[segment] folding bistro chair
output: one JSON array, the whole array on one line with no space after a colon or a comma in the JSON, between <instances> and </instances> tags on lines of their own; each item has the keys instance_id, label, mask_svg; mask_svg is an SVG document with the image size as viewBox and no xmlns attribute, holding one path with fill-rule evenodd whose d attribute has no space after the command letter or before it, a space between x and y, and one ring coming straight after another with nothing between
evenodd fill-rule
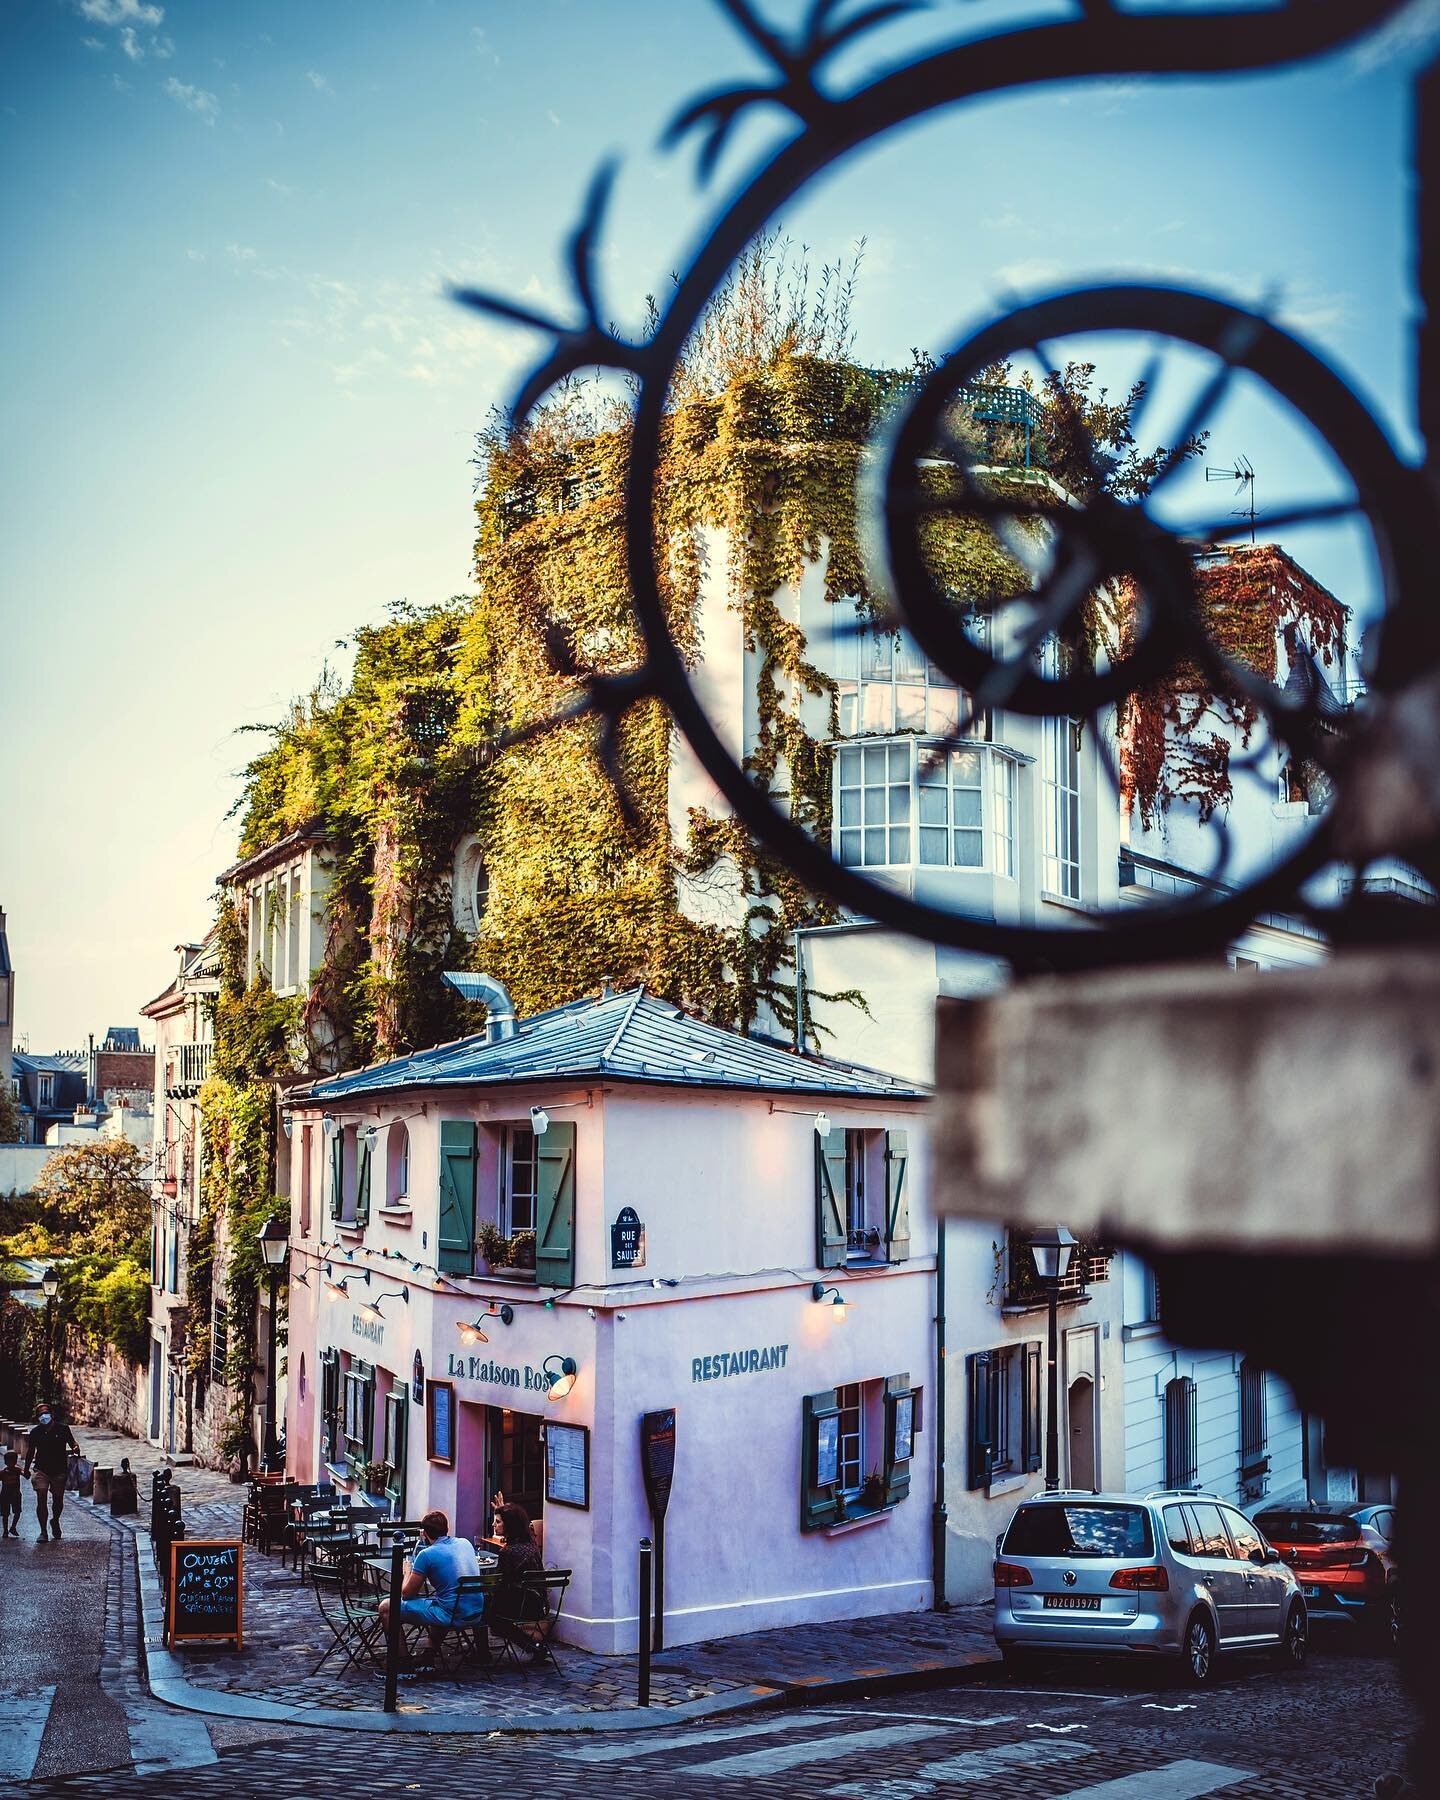
<instances>
[{"instance_id":1,"label":"folding bistro chair","mask_svg":"<svg viewBox=\"0 0 1440 1800\"><path fill-rule=\"evenodd\" d=\"M452 1633L457 1652L452 1667L463 1657L476 1662L489 1664L492 1657L484 1613L470 1620L454 1619L437 1650L437 1667L443 1657ZM486 1574L458 1578L454 1612L459 1613L467 1609L466 1603L483 1596L487 1609L496 1584L495 1572Z\"/></svg>"},{"instance_id":2,"label":"folding bistro chair","mask_svg":"<svg viewBox=\"0 0 1440 1800\"><path fill-rule=\"evenodd\" d=\"M490 1616L501 1633L505 1653L518 1664L523 1650L531 1666L547 1661L558 1670L560 1666L554 1654L553 1635L571 1578L571 1570L529 1570L519 1577L512 1591L514 1598L504 1614L495 1613Z\"/></svg>"},{"instance_id":3,"label":"folding bistro chair","mask_svg":"<svg viewBox=\"0 0 1440 1800\"><path fill-rule=\"evenodd\" d=\"M332 1640L310 1672L314 1676L337 1651L344 1655L346 1666L361 1666L362 1660L377 1662L376 1642L381 1632L377 1598L352 1593L339 1570L318 1566L311 1569L311 1580L322 1619L330 1632Z\"/></svg>"}]
</instances>

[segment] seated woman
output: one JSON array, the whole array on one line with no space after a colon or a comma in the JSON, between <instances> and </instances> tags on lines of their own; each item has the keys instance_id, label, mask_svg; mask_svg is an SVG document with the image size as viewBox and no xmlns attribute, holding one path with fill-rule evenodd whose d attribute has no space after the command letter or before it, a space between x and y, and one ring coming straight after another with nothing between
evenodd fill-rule
<instances>
[{"instance_id":1,"label":"seated woman","mask_svg":"<svg viewBox=\"0 0 1440 1800\"><path fill-rule=\"evenodd\" d=\"M426 1625L430 1640L429 1655L416 1660L421 1667L434 1664L445 1628L478 1622L483 1610L483 1596L476 1595L457 1605L457 1589L460 1578L478 1576L479 1568L475 1548L468 1539L450 1537L448 1517L439 1510L428 1512L420 1522L425 1542L415 1553L402 1587L401 1618L406 1622ZM388 1629L389 1598L380 1601L379 1613L382 1629Z\"/></svg>"},{"instance_id":2,"label":"seated woman","mask_svg":"<svg viewBox=\"0 0 1440 1800\"><path fill-rule=\"evenodd\" d=\"M538 1657L543 1648L532 1632L523 1628L532 1615L538 1620L539 1612L533 1600L527 1609L527 1596L521 1585L521 1577L528 1572L544 1570L543 1559L535 1543L530 1518L522 1505L504 1500L503 1493L496 1493L495 1500L496 1536L489 1541L498 1546L498 1582L485 1613L486 1628Z\"/></svg>"}]
</instances>

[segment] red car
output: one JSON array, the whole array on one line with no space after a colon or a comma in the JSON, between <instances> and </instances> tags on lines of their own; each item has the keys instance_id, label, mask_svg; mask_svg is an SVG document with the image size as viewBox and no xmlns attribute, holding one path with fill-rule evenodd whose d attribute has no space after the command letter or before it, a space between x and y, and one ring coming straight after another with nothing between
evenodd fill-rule
<instances>
[{"instance_id":1,"label":"red car","mask_svg":"<svg viewBox=\"0 0 1440 1800\"><path fill-rule=\"evenodd\" d=\"M1392 1548L1395 1514L1392 1502L1349 1504L1317 1503L1268 1509L1254 1514L1254 1523L1293 1569L1313 1622L1344 1618L1369 1627L1396 1646L1399 1635L1398 1571Z\"/></svg>"}]
</instances>

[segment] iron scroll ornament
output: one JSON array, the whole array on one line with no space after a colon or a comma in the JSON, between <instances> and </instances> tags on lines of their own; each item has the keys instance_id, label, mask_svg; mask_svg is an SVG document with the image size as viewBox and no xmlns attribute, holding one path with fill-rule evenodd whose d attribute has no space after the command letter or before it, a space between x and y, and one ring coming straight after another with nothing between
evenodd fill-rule
<instances>
[{"instance_id":1,"label":"iron scroll ornament","mask_svg":"<svg viewBox=\"0 0 1440 1800\"><path fill-rule=\"evenodd\" d=\"M1180 955L1224 946L1259 913L1288 901L1331 858L1324 824L1264 876L1230 890L1220 883L1186 901L1068 928L1010 925L963 915L917 901L846 866L775 806L732 759L699 702L668 626L655 559L652 494L660 463L666 400L686 344L730 266L777 212L827 169L901 125L978 95L1042 83L1147 74L1200 75L1264 71L1326 54L1375 29L1401 8L1362 0L1296 0L1270 11L1121 14L1090 0L1074 19L950 46L838 98L823 90L819 71L837 47L910 7L886 3L836 23L837 0L816 0L793 46L765 25L745 0L719 2L777 74L773 84L713 92L684 109L668 140L702 132L701 177L709 176L735 120L753 106L778 107L800 128L729 203L694 256L648 341L628 342L603 323L592 266L612 171L596 176L570 254L583 322L568 328L496 296L466 289L458 297L481 310L548 331L555 346L523 386L512 410L521 418L562 378L601 366L627 373L636 389L624 515L629 582L645 645L645 662L631 672L580 677L584 696L521 736L592 713L601 719L601 749L614 776L617 722L638 698L660 698L739 820L809 886L857 914L939 944L1004 958L1018 968L1078 968ZM896 614L937 664L970 691L988 691L1019 712L1085 716L1187 656L1251 698L1278 738L1300 754L1330 757L1304 708L1224 659L1200 626L1187 552L1141 508L1087 505L1066 533L1087 546L1094 585L1123 574L1140 580L1148 605L1148 625L1133 659L1100 675L1050 681L1023 667L1000 668L967 639L941 604L917 549L908 473L957 383L995 354L1073 332L1120 329L1163 335L1219 354L1223 380L1246 368L1295 409L1346 470L1377 550L1385 618L1395 616L1423 566L1419 547L1434 538L1430 499L1366 408L1321 359L1265 318L1182 289L1114 287L1060 294L1014 311L959 344L913 398L891 437L884 526ZM1318 507L1298 510L1292 520L1326 516Z\"/></svg>"}]
</instances>

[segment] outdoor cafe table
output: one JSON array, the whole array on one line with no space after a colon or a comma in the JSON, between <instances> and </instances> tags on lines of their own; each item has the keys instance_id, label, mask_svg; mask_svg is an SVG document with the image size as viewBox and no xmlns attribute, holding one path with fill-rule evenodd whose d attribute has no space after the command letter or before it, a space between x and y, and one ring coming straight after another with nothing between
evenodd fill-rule
<instances>
[{"instance_id":1,"label":"outdoor cafe table","mask_svg":"<svg viewBox=\"0 0 1440 1800\"><path fill-rule=\"evenodd\" d=\"M389 1554L367 1556L361 1559L362 1566L369 1571L374 1585L382 1591L387 1587L390 1577L391 1559ZM478 1558L479 1570L482 1575L498 1568L498 1557L491 1556ZM410 1559L407 1553L406 1561L407 1569Z\"/></svg>"}]
</instances>

